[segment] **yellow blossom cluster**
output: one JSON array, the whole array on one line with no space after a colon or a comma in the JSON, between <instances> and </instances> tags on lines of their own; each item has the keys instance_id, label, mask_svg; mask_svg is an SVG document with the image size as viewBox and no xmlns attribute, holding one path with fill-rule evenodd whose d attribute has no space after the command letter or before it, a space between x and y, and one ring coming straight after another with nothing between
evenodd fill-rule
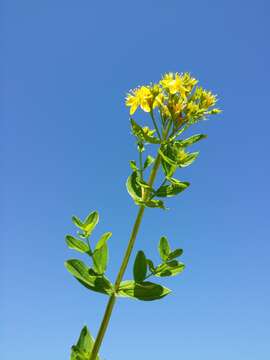
<instances>
[{"instance_id":1,"label":"yellow blossom cluster","mask_svg":"<svg viewBox=\"0 0 270 360\"><path fill-rule=\"evenodd\" d=\"M126 106L130 107L130 115L133 115L138 108L140 108L146 112L151 112L157 107L163 119L171 118L176 124L180 125L186 122L195 122L205 117L209 114L214 114L220 112L220 110L211 108L216 104L216 96L200 87L196 86L198 81L188 73L166 73L157 84L151 84L146 86L142 86L130 91L127 95L126 100Z\"/></svg>"}]
</instances>

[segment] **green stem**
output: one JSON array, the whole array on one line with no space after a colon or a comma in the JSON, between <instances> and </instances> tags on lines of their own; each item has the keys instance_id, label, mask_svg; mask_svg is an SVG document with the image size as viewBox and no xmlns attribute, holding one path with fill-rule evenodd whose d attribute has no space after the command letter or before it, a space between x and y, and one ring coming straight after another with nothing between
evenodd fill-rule
<instances>
[{"instance_id":1,"label":"green stem","mask_svg":"<svg viewBox=\"0 0 270 360\"><path fill-rule=\"evenodd\" d=\"M116 294L119 289L122 280L130 258L135 242L142 220L145 208L144 206L140 206L137 215L131 234L127 248L119 271L114 285L115 293L111 295L107 304L103 319L99 329L91 355L89 360L96 360L97 356L110 320L111 316L116 300ZM159 168L161 163L161 156L158 154L154 163L148 182L150 188L152 188ZM143 200L147 200L149 195L149 191L147 188L144 194ZM167 128L164 134L164 139L166 138L169 130L169 128Z\"/></svg>"},{"instance_id":2,"label":"green stem","mask_svg":"<svg viewBox=\"0 0 270 360\"><path fill-rule=\"evenodd\" d=\"M161 136L157 125L156 121L154 117L153 110L151 110L150 113L151 118L153 122L155 129L159 137L160 140L161 138Z\"/></svg>"},{"instance_id":3,"label":"green stem","mask_svg":"<svg viewBox=\"0 0 270 360\"><path fill-rule=\"evenodd\" d=\"M137 215L131 234L127 248L119 271L115 283L115 294L119 289L119 287L128 264L135 242L142 220L145 208L144 206L140 206ZM109 322L115 303L116 299L116 295L114 294L110 296L98 334L89 360L96 360L98 353L108 326ZM158 155L153 166L148 183L150 187L152 187L160 165L161 159L160 155ZM146 188L144 199L147 199L149 193Z\"/></svg>"}]
</instances>

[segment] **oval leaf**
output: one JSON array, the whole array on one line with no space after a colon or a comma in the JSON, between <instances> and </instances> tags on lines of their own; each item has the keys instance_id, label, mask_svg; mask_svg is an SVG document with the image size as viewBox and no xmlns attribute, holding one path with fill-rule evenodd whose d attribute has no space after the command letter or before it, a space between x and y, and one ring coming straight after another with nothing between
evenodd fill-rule
<instances>
[{"instance_id":1,"label":"oval leaf","mask_svg":"<svg viewBox=\"0 0 270 360\"><path fill-rule=\"evenodd\" d=\"M108 247L106 243L103 246L97 249L93 252L93 256L94 270L97 274L102 274L106 271L108 259Z\"/></svg>"},{"instance_id":2,"label":"oval leaf","mask_svg":"<svg viewBox=\"0 0 270 360\"><path fill-rule=\"evenodd\" d=\"M170 246L168 241L166 237L164 236L160 238L158 249L160 257L163 261L165 261L169 258L168 257L171 252Z\"/></svg>"},{"instance_id":3,"label":"oval leaf","mask_svg":"<svg viewBox=\"0 0 270 360\"><path fill-rule=\"evenodd\" d=\"M99 240L96 245L95 250L97 250L104 246L107 242L108 240L112 235L112 233L111 232L107 232L103 234Z\"/></svg>"},{"instance_id":4,"label":"oval leaf","mask_svg":"<svg viewBox=\"0 0 270 360\"><path fill-rule=\"evenodd\" d=\"M145 255L143 251L139 251L137 254L134 264L133 270L133 274L135 282L139 283L143 282L146 276L147 272L147 261Z\"/></svg>"},{"instance_id":5,"label":"oval leaf","mask_svg":"<svg viewBox=\"0 0 270 360\"><path fill-rule=\"evenodd\" d=\"M147 301L151 301L160 299L167 295L171 292L171 290L158 284L157 284L150 282L145 282L138 284L133 281L125 281L120 284L120 287L118 292L118 296L135 298L140 300Z\"/></svg>"},{"instance_id":6,"label":"oval leaf","mask_svg":"<svg viewBox=\"0 0 270 360\"><path fill-rule=\"evenodd\" d=\"M70 235L68 235L66 236L66 240L67 246L71 249L73 249L78 251L82 253L87 253L89 250L89 246L81 240L77 239Z\"/></svg>"},{"instance_id":7,"label":"oval leaf","mask_svg":"<svg viewBox=\"0 0 270 360\"><path fill-rule=\"evenodd\" d=\"M85 218L84 223L84 230L87 234L88 237L92 232L98 223L99 221L99 216L97 211L93 211L95 212L92 212Z\"/></svg>"},{"instance_id":8,"label":"oval leaf","mask_svg":"<svg viewBox=\"0 0 270 360\"><path fill-rule=\"evenodd\" d=\"M156 269L155 276L162 277L166 277L175 276L179 274L184 270L185 266L184 264L174 260L174 261L169 262L159 265Z\"/></svg>"}]
</instances>

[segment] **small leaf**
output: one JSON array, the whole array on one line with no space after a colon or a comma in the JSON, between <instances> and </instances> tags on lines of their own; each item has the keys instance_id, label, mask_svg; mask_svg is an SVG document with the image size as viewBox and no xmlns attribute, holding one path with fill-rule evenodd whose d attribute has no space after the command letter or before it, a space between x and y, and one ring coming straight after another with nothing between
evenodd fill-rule
<instances>
[{"instance_id":1,"label":"small leaf","mask_svg":"<svg viewBox=\"0 0 270 360\"><path fill-rule=\"evenodd\" d=\"M94 270L97 274L104 274L106 270L107 266L108 258L108 247L105 241L105 244L101 247L97 249L93 252L93 256Z\"/></svg>"},{"instance_id":2,"label":"small leaf","mask_svg":"<svg viewBox=\"0 0 270 360\"><path fill-rule=\"evenodd\" d=\"M65 265L68 271L75 277L80 280L81 280L90 286L94 287L96 277L89 274L89 269L81 260L73 259L72 259L65 262Z\"/></svg>"},{"instance_id":3,"label":"small leaf","mask_svg":"<svg viewBox=\"0 0 270 360\"><path fill-rule=\"evenodd\" d=\"M111 232L108 232L104 233L98 241L96 245L95 250L97 250L101 248L106 244L108 240L112 235L112 233Z\"/></svg>"},{"instance_id":4,"label":"small leaf","mask_svg":"<svg viewBox=\"0 0 270 360\"><path fill-rule=\"evenodd\" d=\"M153 273L155 272L155 267L153 261L149 259L147 259L147 262L150 272Z\"/></svg>"},{"instance_id":5,"label":"small leaf","mask_svg":"<svg viewBox=\"0 0 270 360\"><path fill-rule=\"evenodd\" d=\"M168 255L168 260L172 260L182 255L183 254L183 250L181 249L177 249L173 251Z\"/></svg>"},{"instance_id":6,"label":"small leaf","mask_svg":"<svg viewBox=\"0 0 270 360\"><path fill-rule=\"evenodd\" d=\"M118 296L135 298L140 300L147 301L151 301L160 299L167 295L172 291L167 288L162 286L161 285L150 282L143 282L139 284L138 284L133 281L125 281L121 282L120 287L118 292Z\"/></svg>"},{"instance_id":7,"label":"small leaf","mask_svg":"<svg viewBox=\"0 0 270 360\"><path fill-rule=\"evenodd\" d=\"M79 228L79 229L84 230L84 225L82 221L77 217L76 216L72 216L72 222L75 223L73 224Z\"/></svg>"},{"instance_id":8,"label":"small leaf","mask_svg":"<svg viewBox=\"0 0 270 360\"><path fill-rule=\"evenodd\" d=\"M76 345L72 346L71 360L89 360L91 354L94 346L94 340L89 331L87 327L85 326L82 330L78 341ZM100 360L99 356L97 356L96 360Z\"/></svg>"},{"instance_id":9,"label":"small leaf","mask_svg":"<svg viewBox=\"0 0 270 360\"><path fill-rule=\"evenodd\" d=\"M160 187L156 192L156 196L159 197L169 197L176 196L187 188L189 187L190 183L186 182L180 182L176 183L172 183L171 185L165 185Z\"/></svg>"},{"instance_id":10,"label":"small leaf","mask_svg":"<svg viewBox=\"0 0 270 360\"><path fill-rule=\"evenodd\" d=\"M142 204L147 207L154 208L160 208L164 210L166 209L163 201L159 200L151 200L147 201L142 203Z\"/></svg>"},{"instance_id":11,"label":"small leaf","mask_svg":"<svg viewBox=\"0 0 270 360\"><path fill-rule=\"evenodd\" d=\"M141 201L142 194L141 187L138 183L137 180L138 174L135 172L133 172L128 178L126 183L126 187L129 194L137 204L138 201Z\"/></svg>"},{"instance_id":12,"label":"small leaf","mask_svg":"<svg viewBox=\"0 0 270 360\"><path fill-rule=\"evenodd\" d=\"M136 161L132 160L130 162L130 166L133 171L138 171L139 170L136 164Z\"/></svg>"},{"instance_id":13,"label":"small leaf","mask_svg":"<svg viewBox=\"0 0 270 360\"><path fill-rule=\"evenodd\" d=\"M171 165L176 166L177 166L177 162L174 156L173 152L169 153L167 151L167 153L162 149L160 148L158 151L164 161ZM167 149L169 149L168 145L166 148Z\"/></svg>"},{"instance_id":14,"label":"small leaf","mask_svg":"<svg viewBox=\"0 0 270 360\"><path fill-rule=\"evenodd\" d=\"M133 270L133 274L135 282L139 283L143 282L146 276L147 272L147 263L145 255L143 251L139 251L137 254L134 264Z\"/></svg>"},{"instance_id":15,"label":"small leaf","mask_svg":"<svg viewBox=\"0 0 270 360\"><path fill-rule=\"evenodd\" d=\"M160 257L163 261L167 261L168 257L171 252L170 246L168 241L166 237L164 236L160 238L158 249L160 256Z\"/></svg>"},{"instance_id":16,"label":"small leaf","mask_svg":"<svg viewBox=\"0 0 270 360\"><path fill-rule=\"evenodd\" d=\"M180 167L186 167L190 165L195 161L199 154L199 152L195 152L191 153L187 153L185 157L183 159L179 160L178 165Z\"/></svg>"},{"instance_id":17,"label":"small leaf","mask_svg":"<svg viewBox=\"0 0 270 360\"><path fill-rule=\"evenodd\" d=\"M184 270L185 266L183 263L179 263L178 261L174 260L166 263L164 263L162 264L157 267L155 272L155 276L162 277L164 277L175 276L179 274Z\"/></svg>"},{"instance_id":18,"label":"small leaf","mask_svg":"<svg viewBox=\"0 0 270 360\"><path fill-rule=\"evenodd\" d=\"M90 250L88 245L81 240L77 239L70 235L68 235L66 236L66 240L67 246L71 249L73 249L78 251L82 253L86 253Z\"/></svg>"},{"instance_id":19,"label":"small leaf","mask_svg":"<svg viewBox=\"0 0 270 360\"><path fill-rule=\"evenodd\" d=\"M95 212L92 212L85 218L84 223L84 230L87 234L88 237L92 232L98 223L99 221L99 216L97 211L93 211Z\"/></svg>"},{"instance_id":20,"label":"small leaf","mask_svg":"<svg viewBox=\"0 0 270 360\"><path fill-rule=\"evenodd\" d=\"M148 133L144 132L143 128L138 125L133 119L131 119L131 123L132 129L133 134L139 139L143 141L145 141L149 143L155 144L159 144L160 142L161 141L157 138L153 136L152 136Z\"/></svg>"},{"instance_id":21,"label":"small leaf","mask_svg":"<svg viewBox=\"0 0 270 360\"><path fill-rule=\"evenodd\" d=\"M145 169L151 165L155 160L155 158L151 157L153 156L148 155L144 163L144 164L143 168Z\"/></svg>"},{"instance_id":22,"label":"small leaf","mask_svg":"<svg viewBox=\"0 0 270 360\"><path fill-rule=\"evenodd\" d=\"M70 273L83 285L87 288L91 290L109 295L113 292L113 286L106 277L102 276L98 276L85 265L81 260L75 259L71 259L65 262L65 266Z\"/></svg>"},{"instance_id":23,"label":"small leaf","mask_svg":"<svg viewBox=\"0 0 270 360\"><path fill-rule=\"evenodd\" d=\"M207 138L207 135L203 134L198 134L194 135L186 139L177 141L181 147L185 147L190 146L199 141L203 139Z\"/></svg>"}]
</instances>

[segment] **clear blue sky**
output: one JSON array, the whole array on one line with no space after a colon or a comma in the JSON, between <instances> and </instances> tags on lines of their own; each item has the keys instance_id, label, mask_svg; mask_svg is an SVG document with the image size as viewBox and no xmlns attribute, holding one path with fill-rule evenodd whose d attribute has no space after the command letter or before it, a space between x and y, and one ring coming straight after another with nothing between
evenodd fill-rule
<instances>
[{"instance_id":1,"label":"clear blue sky","mask_svg":"<svg viewBox=\"0 0 270 360\"><path fill-rule=\"evenodd\" d=\"M69 349L86 323L95 335L107 300L104 296L89 292L68 274L63 265L64 261L76 255L64 245L64 235L73 231L70 219L73 214L83 217L96 208L100 212L101 222L94 235L95 240L102 232L111 230L109 276L114 280L137 209L128 196L124 184L129 172L128 161L136 156L134 142L129 129L128 113L123 100L127 90L142 83L156 80L166 71L190 71L202 84L219 95L222 115L194 129L208 134L209 138L198 146L202 152L196 164L182 172L182 179L191 181L192 185L182 196L169 202L170 211L147 210L136 247L150 254L156 251L156 245L160 236L166 234L174 245L183 247L186 269L182 276L163 282L173 289L173 295L158 302L146 303L122 299L117 304L101 354L107 360L163 359L208 360L270 359L269 218L269 135L270 131L269 110L269 16L270 6L268 1L139 1L3 0L1 7L2 37L1 126L1 191L2 195L1 288L1 335L0 356L2 360L65 360L69 358Z\"/></svg>"}]
</instances>

